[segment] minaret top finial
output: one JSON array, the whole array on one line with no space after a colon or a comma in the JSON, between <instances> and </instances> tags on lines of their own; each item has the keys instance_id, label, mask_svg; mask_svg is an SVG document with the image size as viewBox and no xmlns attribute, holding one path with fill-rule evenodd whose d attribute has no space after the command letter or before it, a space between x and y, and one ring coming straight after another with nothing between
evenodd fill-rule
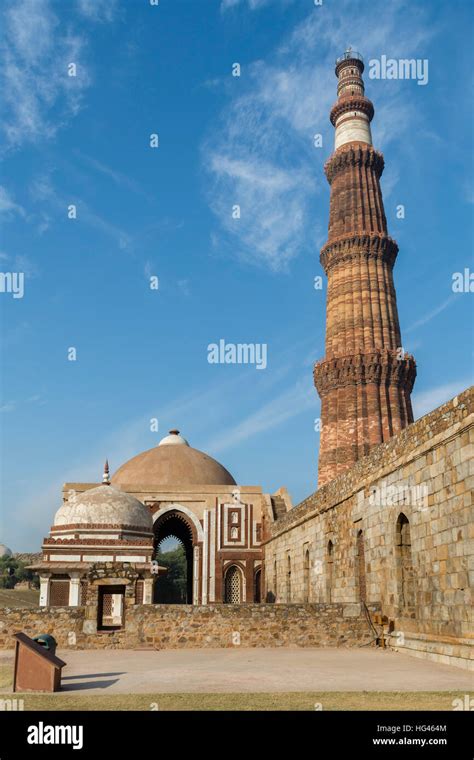
<instances>
[{"instance_id":1,"label":"minaret top finial","mask_svg":"<svg viewBox=\"0 0 474 760\"><path fill-rule=\"evenodd\" d=\"M108 459L106 459L105 462L104 467L103 478L102 483L105 485L110 485L109 466Z\"/></svg>"}]
</instances>

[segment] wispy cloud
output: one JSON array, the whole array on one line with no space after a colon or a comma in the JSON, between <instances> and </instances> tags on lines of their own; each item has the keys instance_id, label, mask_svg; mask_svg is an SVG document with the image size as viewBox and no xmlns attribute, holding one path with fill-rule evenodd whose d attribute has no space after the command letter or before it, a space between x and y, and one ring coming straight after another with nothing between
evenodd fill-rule
<instances>
[{"instance_id":1,"label":"wispy cloud","mask_svg":"<svg viewBox=\"0 0 474 760\"><path fill-rule=\"evenodd\" d=\"M418 320L404 330L404 334L409 333L428 323L442 312L447 308L455 301L457 296L454 293L431 311L427 313Z\"/></svg>"},{"instance_id":2,"label":"wispy cloud","mask_svg":"<svg viewBox=\"0 0 474 760\"><path fill-rule=\"evenodd\" d=\"M115 240L121 250L129 248L132 242L132 236L122 228L108 220L92 209L83 198L71 195L67 197L61 195L56 189L49 174L38 175L31 183L29 190L32 197L36 203L42 203L47 205L48 211L65 214L69 204L76 204L78 218L90 226L100 231Z\"/></svg>"},{"instance_id":3,"label":"wispy cloud","mask_svg":"<svg viewBox=\"0 0 474 760\"><path fill-rule=\"evenodd\" d=\"M81 61L85 42L83 38L61 23L53 11L49 0L17 0L5 4L1 20L4 27L4 37L0 55L0 76L3 106L0 124L6 148L14 148L29 142L35 143L53 137L66 120L80 109L83 91L89 85L89 76ZM75 62L77 69L76 76L68 76L68 65Z\"/></svg>"},{"instance_id":4,"label":"wispy cloud","mask_svg":"<svg viewBox=\"0 0 474 760\"><path fill-rule=\"evenodd\" d=\"M9 192L4 186L0 186L0 214L4 215L7 218L17 215L24 217L26 216L24 208L19 204L14 201L12 196Z\"/></svg>"},{"instance_id":5,"label":"wispy cloud","mask_svg":"<svg viewBox=\"0 0 474 760\"><path fill-rule=\"evenodd\" d=\"M115 240L121 250L130 248L132 241L132 236L122 228L115 224L110 222L96 212L92 211L88 204L82 199L78 198L76 201L81 217L86 223L102 232Z\"/></svg>"},{"instance_id":6,"label":"wispy cloud","mask_svg":"<svg viewBox=\"0 0 474 760\"><path fill-rule=\"evenodd\" d=\"M119 9L117 0L78 0L78 8L81 14L90 20L97 22L111 22L116 18Z\"/></svg>"},{"instance_id":7,"label":"wispy cloud","mask_svg":"<svg viewBox=\"0 0 474 760\"><path fill-rule=\"evenodd\" d=\"M214 154L211 159L210 167L215 179L211 207L228 236L238 238L240 247L238 252L240 257L250 262L267 264L273 270L283 270L289 261L297 255L300 241L304 236L307 220L306 199L311 191L310 174L302 167L292 170L279 168L269 163L265 164L250 156L245 159L235 160L224 154ZM237 204L240 208L240 219L233 218L233 208ZM214 247L222 246L222 238L217 238Z\"/></svg>"},{"instance_id":8,"label":"wispy cloud","mask_svg":"<svg viewBox=\"0 0 474 760\"><path fill-rule=\"evenodd\" d=\"M381 183L384 201L391 197L394 191L398 187L400 176L398 168L392 164L387 168L385 168L382 176Z\"/></svg>"},{"instance_id":9,"label":"wispy cloud","mask_svg":"<svg viewBox=\"0 0 474 760\"><path fill-rule=\"evenodd\" d=\"M75 155L93 169L112 180L117 186L133 192L144 197L149 197L140 186L137 182L125 174L109 166L103 162L76 149Z\"/></svg>"},{"instance_id":10,"label":"wispy cloud","mask_svg":"<svg viewBox=\"0 0 474 760\"><path fill-rule=\"evenodd\" d=\"M448 383L442 384L418 393L415 392L412 397L412 401L415 419L416 419L432 411L469 387L472 383L473 377L462 379Z\"/></svg>"},{"instance_id":11,"label":"wispy cloud","mask_svg":"<svg viewBox=\"0 0 474 760\"><path fill-rule=\"evenodd\" d=\"M240 5L246 6L251 10L257 10L269 4L273 0L222 0L220 7L223 12Z\"/></svg>"},{"instance_id":12,"label":"wispy cloud","mask_svg":"<svg viewBox=\"0 0 474 760\"><path fill-rule=\"evenodd\" d=\"M16 408L16 402L14 401L9 401L0 406L0 413L4 413L14 411Z\"/></svg>"},{"instance_id":13,"label":"wispy cloud","mask_svg":"<svg viewBox=\"0 0 474 760\"><path fill-rule=\"evenodd\" d=\"M212 439L209 444L209 449L217 453L222 451L262 433L277 427L288 420L307 410L316 409L317 401L314 390L306 376L262 406L255 412L249 415L243 420Z\"/></svg>"},{"instance_id":14,"label":"wispy cloud","mask_svg":"<svg viewBox=\"0 0 474 760\"><path fill-rule=\"evenodd\" d=\"M36 403L40 402L44 403L40 395L36 394L28 398L23 402L11 399L3 404L0 404L0 413L10 412L14 411L25 403Z\"/></svg>"},{"instance_id":15,"label":"wispy cloud","mask_svg":"<svg viewBox=\"0 0 474 760\"><path fill-rule=\"evenodd\" d=\"M1 252L0 255L0 260L8 263L7 265L10 271L19 272L23 273L27 278L31 279L37 277L39 274L39 270L36 262L31 257L21 253L14 255Z\"/></svg>"},{"instance_id":16,"label":"wispy cloud","mask_svg":"<svg viewBox=\"0 0 474 760\"><path fill-rule=\"evenodd\" d=\"M375 103L375 116L371 126L373 143L380 150L386 150L392 143L396 143L400 141L401 134L406 135L407 126L415 124L417 119L418 114L416 104L411 103L406 93L396 92L395 90L388 101L382 97L377 97L372 93ZM371 82L369 79L365 86L370 90L371 86ZM402 120L400 126L398 119ZM397 128L393 129L396 123Z\"/></svg>"},{"instance_id":17,"label":"wispy cloud","mask_svg":"<svg viewBox=\"0 0 474 760\"><path fill-rule=\"evenodd\" d=\"M333 147L333 131L328 122L328 114L336 95L336 84L333 72L335 54L347 47L349 33L351 44L376 57L390 49L395 53L413 55L435 32L433 25L427 26L421 12L410 28L399 20L406 9L402 0L394 0L375 24L369 6L354 13L353 1L342 0L327 14L314 7L308 14L267 58L243 66L240 79L225 83L226 91L234 89L238 92L229 102L203 145L202 156L207 171L206 186L209 205L218 219L218 226L211 236L214 248L277 271L283 271L301 251L312 250L322 240L327 221L317 214L317 198L322 188L326 189L322 166ZM391 85L390 97L377 94L374 138L380 150L390 143L403 144L419 114L404 92L401 98L400 83ZM234 0L225 0L220 7L224 10L243 4ZM314 134L323 135L323 149L313 147ZM232 218L232 208L241 205L241 219ZM386 183L389 192L397 180L394 174ZM254 9L264 4L249 0L248 7Z\"/></svg>"}]
</instances>

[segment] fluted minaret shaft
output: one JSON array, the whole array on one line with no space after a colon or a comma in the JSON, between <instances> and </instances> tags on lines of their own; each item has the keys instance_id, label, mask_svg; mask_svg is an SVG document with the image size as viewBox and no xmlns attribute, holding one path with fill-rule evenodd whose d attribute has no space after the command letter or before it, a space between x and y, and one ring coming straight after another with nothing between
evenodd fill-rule
<instances>
[{"instance_id":1,"label":"fluted minaret shaft","mask_svg":"<svg viewBox=\"0 0 474 760\"><path fill-rule=\"evenodd\" d=\"M388 439L413 421L410 395L416 374L414 358L403 353L393 277L393 267L398 250L397 244L388 235L380 182L384 166L383 156L372 147L370 124L374 114L373 104L365 97L362 76L364 66L360 55L349 50L337 61L338 99L331 111L331 121L335 127L335 151L324 166L331 191L328 239L321 251L320 259L328 278L325 358L314 367L314 381L321 399L322 424L319 457L318 486L328 482L367 453L371 447Z\"/></svg>"}]
</instances>

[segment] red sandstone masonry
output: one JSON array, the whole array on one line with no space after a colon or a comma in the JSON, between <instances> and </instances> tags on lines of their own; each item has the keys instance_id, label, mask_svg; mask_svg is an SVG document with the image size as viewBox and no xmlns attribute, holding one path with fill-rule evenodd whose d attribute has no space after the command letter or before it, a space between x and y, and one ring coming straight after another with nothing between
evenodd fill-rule
<instances>
[{"instance_id":1,"label":"red sandstone masonry","mask_svg":"<svg viewBox=\"0 0 474 760\"><path fill-rule=\"evenodd\" d=\"M388 235L380 182L384 166L383 156L367 143L355 141L340 146L325 164L325 172L331 188L328 240L321 250L321 261L328 278L326 325L326 357L314 367L314 382L321 399L321 415L322 423L317 483L322 486L350 467L372 447L394 436L413 421L410 395L416 375L415 361L410 355L400 358L401 340L392 270L399 247ZM374 106L364 95L361 60L351 59L339 62L336 69L339 97L331 112L331 120L334 125L341 114L362 110L371 121Z\"/></svg>"}]
</instances>

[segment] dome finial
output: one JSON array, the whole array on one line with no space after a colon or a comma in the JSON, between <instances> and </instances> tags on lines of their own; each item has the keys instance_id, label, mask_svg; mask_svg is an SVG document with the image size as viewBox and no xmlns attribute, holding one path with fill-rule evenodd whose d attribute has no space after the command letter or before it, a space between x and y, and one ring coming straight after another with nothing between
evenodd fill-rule
<instances>
[{"instance_id":1,"label":"dome finial","mask_svg":"<svg viewBox=\"0 0 474 760\"><path fill-rule=\"evenodd\" d=\"M169 430L169 434L159 441L159 446L168 445L182 445L189 446L188 442L181 436L180 431L176 428Z\"/></svg>"},{"instance_id":2,"label":"dome finial","mask_svg":"<svg viewBox=\"0 0 474 760\"><path fill-rule=\"evenodd\" d=\"M110 481L109 466L108 459L105 460L104 469L102 483L105 485L110 485Z\"/></svg>"}]
</instances>

